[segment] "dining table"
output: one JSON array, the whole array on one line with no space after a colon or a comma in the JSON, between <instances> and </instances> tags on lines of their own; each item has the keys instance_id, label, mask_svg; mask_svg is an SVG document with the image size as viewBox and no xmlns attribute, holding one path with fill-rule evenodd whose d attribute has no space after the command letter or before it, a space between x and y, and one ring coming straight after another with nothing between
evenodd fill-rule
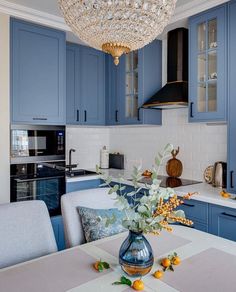
<instances>
[{"instance_id":1,"label":"dining table","mask_svg":"<svg viewBox=\"0 0 236 292\"><path fill-rule=\"evenodd\" d=\"M147 275L141 278L145 286L143 291L170 292L236 292L236 242L221 238L205 232L200 231L187 227L175 225L172 232L162 231L160 235L145 235L152 247L154 255L154 264L151 272ZM108 292L135 291L127 285L113 285L114 282L120 280L121 276L126 276L119 265L119 249L122 243L127 236L126 232L71 248L29 261L9 267L0 270L0 292L95 292ZM181 264L174 266L174 271L169 270L165 271L162 279L157 279L153 276L153 272L162 269L160 262L162 258L173 254L175 251L181 259ZM92 266L98 259L109 263L110 268L101 272L96 271ZM132 281L138 278L128 278Z\"/></svg>"}]
</instances>

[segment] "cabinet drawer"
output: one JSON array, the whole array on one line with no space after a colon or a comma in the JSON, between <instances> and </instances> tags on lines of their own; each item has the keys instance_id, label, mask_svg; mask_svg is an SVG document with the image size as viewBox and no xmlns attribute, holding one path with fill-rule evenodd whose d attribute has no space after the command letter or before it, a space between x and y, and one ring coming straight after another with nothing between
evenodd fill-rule
<instances>
[{"instance_id":1,"label":"cabinet drawer","mask_svg":"<svg viewBox=\"0 0 236 292\"><path fill-rule=\"evenodd\" d=\"M95 179L91 180L83 181L67 182L66 185L66 191L67 193L72 192L78 191L80 190L84 190L88 189L97 188L100 186L101 182L101 180L99 179Z\"/></svg>"},{"instance_id":2,"label":"cabinet drawer","mask_svg":"<svg viewBox=\"0 0 236 292\"><path fill-rule=\"evenodd\" d=\"M203 202L200 202L195 200L191 200L189 201L185 201L185 203L178 208L182 210L186 213L185 214L186 218L190 219L194 221L195 220L205 224L207 224L208 220L208 204Z\"/></svg>"}]
</instances>

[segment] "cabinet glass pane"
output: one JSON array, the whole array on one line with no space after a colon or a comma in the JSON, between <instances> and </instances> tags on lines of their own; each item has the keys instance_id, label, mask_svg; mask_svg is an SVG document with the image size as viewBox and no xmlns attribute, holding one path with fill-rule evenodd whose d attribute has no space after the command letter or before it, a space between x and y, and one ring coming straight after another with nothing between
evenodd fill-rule
<instances>
[{"instance_id":1,"label":"cabinet glass pane","mask_svg":"<svg viewBox=\"0 0 236 292\"><path fill-rule=\"evenodd\" d=\"M128 54L126 56L126 72L130 72L132 69L132 53Z\"/></svg>"},{"instance_id":2,"label":"cabinet glass pane","mask_svg":"<svg viewBox=\"0 0 236 292\"><path fill-rule=\"evenodd\" d=\"M211 112L217 111L217 85L216 81L213 81L208 83L208 111Z\"/></svg>"},{"instance_id":3,"label":"cabinet glass pane","mask_svg":"<svg viewBox=\"0 0 236 292\"><path fill-rule=\"evenodd\" d=\"M133 118L137 117L138 103L138 96L136 95L130 95L126 96L126 113L125 111L126 118Z\"/></svg>"},{"instance_id":4,"label":"cabinet glass pane","mask_svg":"<svg viewBox=\"0 0 236 292\"><path fill-rule=\"evenodd\" d=\"M126 94L131 94L133 93L132 84L132 75L134 74L130 73L126 73Z\"/></svg>"},{"instance_id":5,"label":"cabinet glass pane","mask_svg":"<svg viewBox=\"0 0 236 292\"><path fill-rule=\"evenodd\" d=\"M205 50L206 48L206 24L205 22L198 25L198 50L201 51Z\"/></svg>"},{"instance_id":6,"label":"cabinet glass pane","mask_svg":"<svg viewBox=\"0 0 236 292\"><path fill-rule=\"evenodd\" d=\"M205 54L199 54L198 57L198 81L203 82L205 81L206 77L205 71L206 67L206 59Z\"/></svg>"},{"instance_id":7,"label":"cabinet glass pane","mask_svg":"<svg viewBox=\"0 0 236 292\"><path fill-rule=\"evenodd\" d=\"M213 49L211 48L216 48L217 46L217 20L215 19L208 21L208 48Z\"/></svg>"},{"instance_id":8,"label":"cabinet glass pane","mask_svg":"<svg viewBox=\"0 0 236 292\"><path fill-rule=\"evenodd\" d=\"M138 73L134 73L133 78L133 92L134 94L138 94Z\"/></svg>"},{"instance_id":9,"label":"cabinet glass pane","mask_svg":"<svg viewBox=\"0 0 236 292\"><path fill-rule=\"evenodd\" d=\"M208 78L209 80L213 80L217 79L217 56L216 51L212 51L208 53Z\"/></svg>"},{"instance_id":10,"label":"cabinet glass pane","mask_svg":"<svg viewBox=\"0 0 236 292\"><path fill-rule=\"evenodd\" d=\"M136 71L138 70L138 51L134 51L133 54L133 70Z\"/></svg>"},{"instance_id":11,"label":"cabinet glass pane","mask_svg":"<svg viewBox=\"0 0 236 292\"><path fill-rule=\"evenodd\" d=\"M198 112L206 112L206 85L204 84L198 84Z\"/></svg>"}]
</instances>

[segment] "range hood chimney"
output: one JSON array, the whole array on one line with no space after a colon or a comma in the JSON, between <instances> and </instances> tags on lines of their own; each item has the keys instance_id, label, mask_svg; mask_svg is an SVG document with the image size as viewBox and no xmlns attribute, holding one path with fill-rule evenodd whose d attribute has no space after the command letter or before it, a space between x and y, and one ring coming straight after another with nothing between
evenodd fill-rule
<instances>
[{"instance_id":1,"label":"range hood chimney","mask_svg":"<svg viewBox=\"0 0 236 292\"><path fill-rule=\"evenodd\" d=\"M167 61L167 84L151 97L147 102L143 104L142 108L152 108L161 109L185 107L188 106L188 30L185 28L178 28L173 30L168 33L168 44L167 52L168 50Z\"/></svg>"}]
</instances>

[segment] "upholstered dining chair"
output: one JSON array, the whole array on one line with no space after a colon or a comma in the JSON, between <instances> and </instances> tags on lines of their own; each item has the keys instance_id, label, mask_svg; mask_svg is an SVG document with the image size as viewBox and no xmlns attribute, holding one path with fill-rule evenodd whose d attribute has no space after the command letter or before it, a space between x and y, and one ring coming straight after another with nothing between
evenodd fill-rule
<instances>
[{"instance_id":1,"label":"upholstered dining chair","mask_svg":"<svg viewBox=\"0 0 236 292\"><path fill-rule=\"evenodd\" d=\"M61 197L61 204L62 214L64 226L66 245L68 247L72 247L81 244L85 242L81 221L77 208L78 206L91 208L98 209L104 209L115 208L114 204L115 202L110 195L108 195L109 188L97 188L91 189L78 191L66 194Z\"/></svg>"},{"instance_id":2,"label":"upholstered dining chair","mask_svg":"<svg viewBox=\"0 0 236 292\"><path fill-rule=\"evenodd\" d=\"M35 200L36 201L26 201L4 204L0 204L0 268L2 268L26 261L32 259L58 251L47 207L44 202Z\"/></svg>"}]
</instances>

